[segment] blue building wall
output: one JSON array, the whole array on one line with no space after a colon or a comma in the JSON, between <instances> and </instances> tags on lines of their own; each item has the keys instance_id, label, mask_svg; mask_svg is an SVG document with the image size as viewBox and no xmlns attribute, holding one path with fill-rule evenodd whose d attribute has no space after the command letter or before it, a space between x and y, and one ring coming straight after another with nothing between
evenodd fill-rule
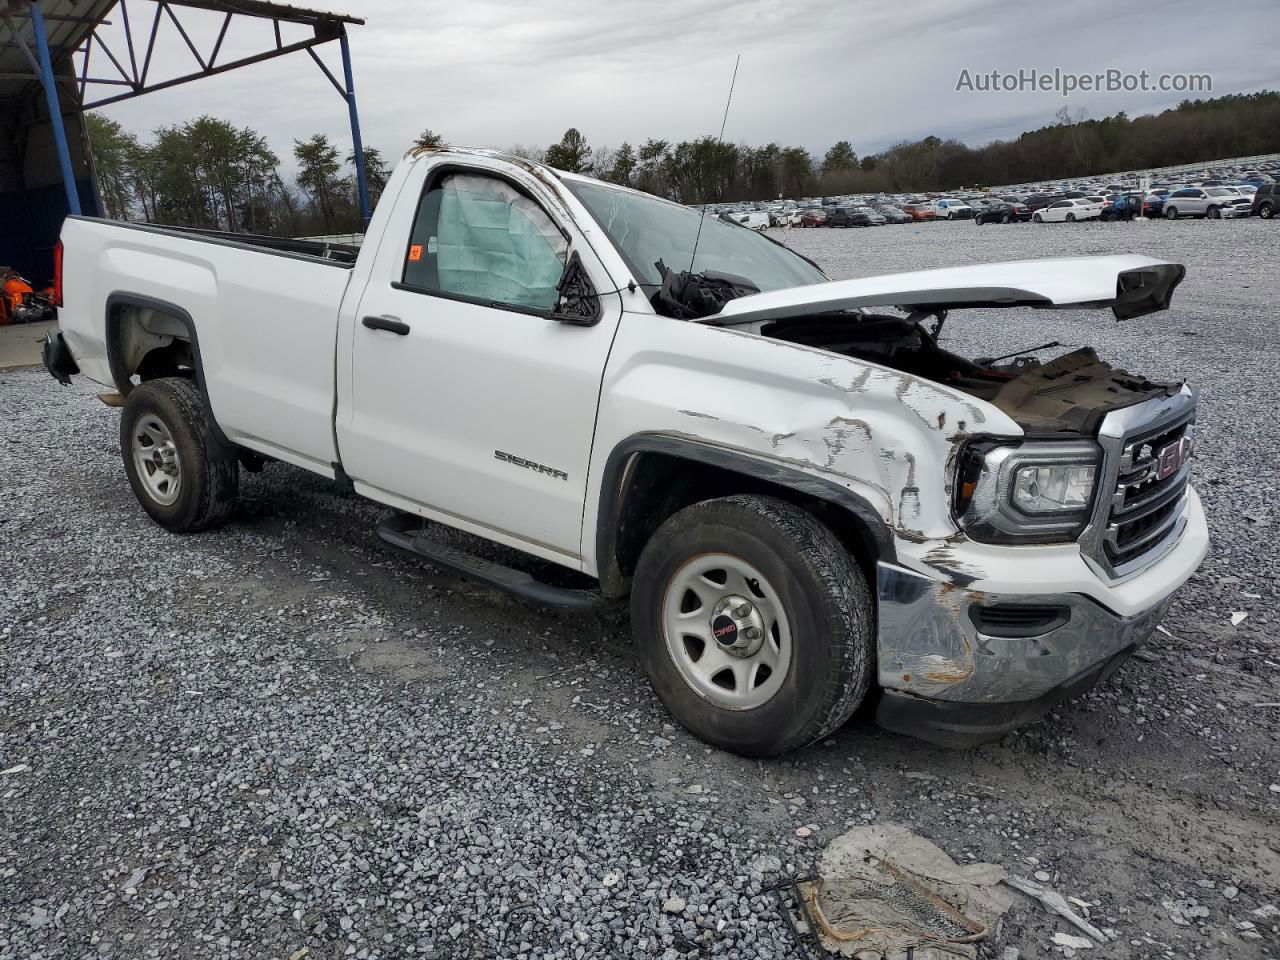
<instances>
[{"instance_id":1,"label":"blue building wall","mask_svg":"<svg viewBox=\"0 0 1280 960\"><path fill-rule=\"evenodd\" d=\"M51 281L53 272L53 253L63 221L68 211L66 192L62 183L0 193L0 266L10 266L39 287ZM91 180L82 178L76 182L83 214L91 216L100 216L96 191Z\"/></svg>"}]
</instances>

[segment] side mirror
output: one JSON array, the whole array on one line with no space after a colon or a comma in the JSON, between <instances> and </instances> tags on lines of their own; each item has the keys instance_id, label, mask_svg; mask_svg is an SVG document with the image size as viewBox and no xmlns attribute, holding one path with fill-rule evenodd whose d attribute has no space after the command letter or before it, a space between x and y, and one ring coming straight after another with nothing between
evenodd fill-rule
<instances>
[{"instance_id":1,"label":"side mirror","mask_svg":"<svg viewBox=\"0 0 1280 960\"><path fill-rule=\"evenodd\" d=\"M598 295L581 261L579 253L575 250L571 254L557 285L559 296L549 319L564 323L585 326L594 326L601 320L601 309Z\"/></svg>"}]
</instances>

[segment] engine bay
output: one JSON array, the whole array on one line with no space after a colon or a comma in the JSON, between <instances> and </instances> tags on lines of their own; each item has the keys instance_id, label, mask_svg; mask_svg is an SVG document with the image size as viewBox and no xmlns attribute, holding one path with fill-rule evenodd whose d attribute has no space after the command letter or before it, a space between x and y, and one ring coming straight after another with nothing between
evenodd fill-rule
<instances>
[{"instance_id":1,"label":"engine bay","mask_svg":"<svg viewBox=\"0 0 1280 960\"><path fill-rule=\"evenodd\" d=\"M938 314L932 330L924 325L922 315L901 316L845 312L764 322L757 332L766 337L818 348L871 362L957 389L995 405L1021 426L1029 435L1092 436L1106 413L1159 396L1172 396L1182 384L1156 382L1117 368L1101 359L1092 347L1079 348L1042 363L1027 351L1004 358L970 360L947 350L937 342L946 314Z\"/></svg>"}]
</instances>

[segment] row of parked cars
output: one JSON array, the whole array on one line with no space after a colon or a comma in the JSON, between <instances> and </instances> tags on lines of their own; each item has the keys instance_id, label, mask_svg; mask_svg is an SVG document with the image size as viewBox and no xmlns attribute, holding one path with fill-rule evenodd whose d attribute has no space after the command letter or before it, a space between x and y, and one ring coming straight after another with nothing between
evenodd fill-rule
<instances>
[{"instance_id":1,"label":"row of parked cars","mask_svg":"<svg viewBox=\"0 0 1280 960\"><path fill-rule=\"evenodd\" d=\"M1091 220L1131 220L1137 217L1176 219L1189 217L1215 219L1259 216L1268 220L1280 214L1280 185L1210 185L1152 188L1150 192L1090 193L1079 191L1033 194L1021 197L1013 195L986 195L890 203L839 204L757 214L753 224L745 213L724 214L729 218L749 226L851 227L938 220L972 220L978 224L1028 222L1073 222Z\"/></svg>"},{"instance_id":2,"label":"row of parked cars","mask_svg":"<svg viewBox=\"0 0 1280 960\"><path fill-rule=\"evenodd\" d=\"M1189 217L1215 219L1257 216L1267 219L1280 215L1280 161L1273 170L1232 168L1181 183L1157 181L1139 190L1133 174L1114 182L1059 182L1054 185L937 197L899 195L791 200L718 208L719 216L757 230L773 227L861 227L943 219L952 220L971 219L977 224L1027 222L1072 222L1090 220L1127 220L1139 217L1176 219Z\"/></svg>"}]
</instances>

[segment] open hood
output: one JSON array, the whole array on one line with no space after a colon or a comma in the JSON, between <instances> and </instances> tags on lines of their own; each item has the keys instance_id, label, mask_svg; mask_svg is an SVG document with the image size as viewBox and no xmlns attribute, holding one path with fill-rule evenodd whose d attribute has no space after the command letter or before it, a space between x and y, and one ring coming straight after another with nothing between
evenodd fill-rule
<instances>
[{"instance_id":1,"label":"open hood","mask_svg":"<svg viewBox=\"0 0 1280 960\"><path fill-rule=\"evenodd\" d=\"M730 299L718 313L701 321L718 325L733 325L873 306L936 310L983 307L1088 308L1111 308L1117 319L1123 320L1166 309L1177 284L1185 277L1184 266L1137 255L1050 258L908 272L794 287Z\"/></svg>"}]
</instances>

